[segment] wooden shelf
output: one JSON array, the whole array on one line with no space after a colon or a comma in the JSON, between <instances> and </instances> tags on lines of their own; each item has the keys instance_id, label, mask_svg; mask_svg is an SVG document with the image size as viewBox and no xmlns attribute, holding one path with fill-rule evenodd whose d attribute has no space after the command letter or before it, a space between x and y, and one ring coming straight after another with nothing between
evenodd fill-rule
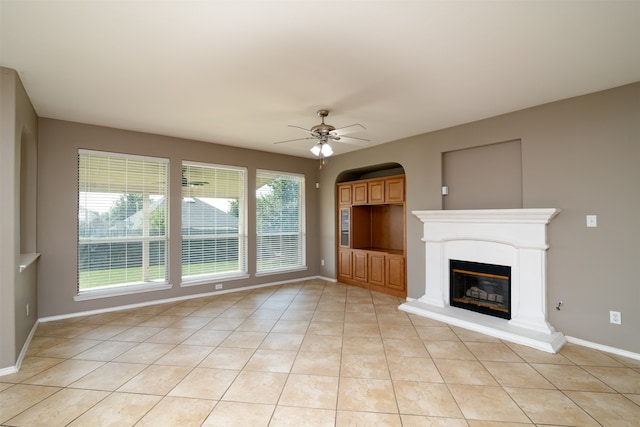
<instances>
[{"instance_id":1,"label":"wooden shelf","mask_svg":"<svg viewBox=\"0 0 640 427\"><path fill-rule=\"evenodd\" d=\"M391 255L397 255L404 256L404 251L400 249L400 250L391 249L387 248L371 247L363 247L361 248L353 248L359 250L371 252L378 252L385 253Z\"/></svg>"}]
</instances>

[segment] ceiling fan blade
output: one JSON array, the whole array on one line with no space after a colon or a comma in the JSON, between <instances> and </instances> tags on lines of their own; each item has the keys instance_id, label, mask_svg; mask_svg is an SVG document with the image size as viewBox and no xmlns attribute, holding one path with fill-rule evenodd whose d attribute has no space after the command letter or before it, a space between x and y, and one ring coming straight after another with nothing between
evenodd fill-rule
<instances>
[{"instance_id":1,"label":"ceiling fan blade","mask_svg":"<svg viewBox=\"0 0 640 427\"><path fill-rule=\"evenodd\" d=\"M370 141L370 140L367 139L348 136L341 136L343 137L338 137L338 139L334 139L334 141L341 143L345 143L355 145L363 146L367 146Z\"/></svg>"},{"instance_id":2,"label":"ceiling fan blade","mask_svg":"<svg viewBox=\"0 0 640 427\"><path fill-rule=\"evenodd\" d=\"M352 136L349 136L345 135L343 136L339 136L337 140L340 141L345 138L355 140L359 140L365 142L370 142L370 140L369 139Z\"/></svg>"},{"instance_id":3,"label":"ceiling fan blade","mask_svg":"<svg viewBox=\"0 0 640 427\"><path fill-rule=\"evenodd\" d=\"M287 140L280 141L274 142L274 144L278 144L292 142L306 140L311 140L316 138L311 137L307 137L305 138L298 138Z\"/></svg>"},{"instance_id":4,"label":"ceiling fan blade","mask_svg":"<svg viewBox=\"0 0 640 427\"><path fill-rule=\"evenodd\" d=\"M300 126L294 125L288 125L288 127L295 128L303 131L308 134L309 134L313 133L308 129L304 128Z\"/></svg>"},{"instance_id":5,"label":"ceiling fan blade","mask_svg":"<svg viewBox=\"0 0 640 427\"><path fill-rule=\"evenodd\" d=\"M346 134L361 131L367 129L362 125L357 123L355 124L354 124L343 127L336 129L332 132L339 136L346 135Z\"/></svg>"}]
</instances>

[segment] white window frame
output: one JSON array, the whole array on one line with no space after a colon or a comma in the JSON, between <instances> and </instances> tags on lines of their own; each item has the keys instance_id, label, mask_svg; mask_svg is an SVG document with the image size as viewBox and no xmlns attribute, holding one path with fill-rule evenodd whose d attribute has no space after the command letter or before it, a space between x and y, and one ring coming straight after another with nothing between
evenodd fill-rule
<instances>
[{"instance_id":1,"label":"white window frame","mask_svg":"<svg viewBox=\"0 0 640 427\"><path fill-rule=\"evenodd\" d=\"M304 174L288 172L260 169L256 169L256 204L255 208L256 216L256 277L305 270L308 268L306 264L306 210L305 193L306 191ZM283 232L261 233L258 226L258 201L259 197L258 192L262 187L260 184L261 175L271 175L275 178L280 176L287 177L296 177L299 181L298 214L298 230L294 232ZM261 268L260 265L263 260L260 257L261 247L261 238L267 236L286 236L297 235L299 244L298 251L299 252L298 263L290 266L278 266L270 268Z\"/></svg>"},{"instance_id":2,"label":"white window frame","mask_svg":"<svg viewBox=\"0 0 640 427\"><path fill-rule=\"evenodd\" d=\"M151 216L149 209L149 199L143 199L144 206L142 212L143 217L142 221L143 232L142 236L93 237L85 238L81 237L79 227L77 238L78 251L77 270L77 294L73 299L79 301L167 289L171 289L172 285L168 282L169 272L168 254L169 248L169 187L168 183L169 177L169 159L128 154L80 149L78 153L78 187L77 194L78 198L77 217L79 222L82 206L80 202L82 195L88 192L81 192L81 175L80 162L81 156L92 156L113 159L121 159L150 162L165 166L166 174L163 179L164 191L165 226L164 235L154 236L149 235L149 220ZM142 265L143 280L139 281L100 286L95 288L87 288L81 289L80 276L80 254L81 246L95 244L130 243L140 242L143 246ZM148 245L152 242L164 242L164 266L163 279L151 279L145 278L149 268ZM132 194L128 192L124 194Z\"/></svg>"},{"instance_id":3,"label":"white window frame","mask_svg":"<svg viewBox=\"0 0 640 427\"><path fill-rule=\"evenodd\" d=\"M240 172L242 177L241 195L239 193L238 234L218 234L188 235L189 240L238 237L238 270L219 272L212 272L185 276L183 271L181 275L181 287L209 284L213 281L234 280L248 278L247 267L247 193L248 191L247 168L217 164L189 161L182 161L181 170L185 167L197 167L213 169L219 169ZM182 193L182 198L192 197L188 190L186 196L183 188ZM181 224L181 238L184 244L185 237L182 230L184 224ZM181 251L181 265L184 254L182 246Z\"/></svg>"}]
</instances>

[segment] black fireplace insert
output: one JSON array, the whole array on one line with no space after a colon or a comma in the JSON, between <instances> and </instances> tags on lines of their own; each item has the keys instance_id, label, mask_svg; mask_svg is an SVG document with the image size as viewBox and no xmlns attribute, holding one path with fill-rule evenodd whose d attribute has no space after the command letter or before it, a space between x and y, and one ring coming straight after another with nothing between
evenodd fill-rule
<instances>
[{"instance_id":1,"label":"black fireplace insert","mask_svg":"<svg viewBox=\"0 0 640 427\"><path fill-rule=\"evenodd\" d=\"M507 266L488 264L458 260L450 260L450 306L462 308L489 315L507 319L511 319L510 293L511 283L511 267Z\"/></svg>"}]
</instances>

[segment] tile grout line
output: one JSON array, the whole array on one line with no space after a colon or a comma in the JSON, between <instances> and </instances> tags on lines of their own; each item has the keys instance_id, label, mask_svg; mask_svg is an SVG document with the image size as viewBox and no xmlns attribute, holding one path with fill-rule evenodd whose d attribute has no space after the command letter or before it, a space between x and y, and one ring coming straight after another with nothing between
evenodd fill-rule
<instances>
[{"instance_id":1,"label":"tile grout line","mask_svg":"<svg viewBox=\"0 0 640 427\"><path fill-rule=\"evenodd\" d=\"M100 391L108 393L103 397L74 418L79 418L111 396L122 393L158 397L157 401L138 418L137 423L157 407L174 390L190 375L198 368L209 369L201 366L207 358L212 355L229 336L235 332L257 312L262 308L272 310L268 305L270 303L277 303L278 299L270 300L276 296L278 291L288 287L284 285L276 288L266 296L264 292L253 291L244 293L240 296L232 300L219 300L225 303L225 309L196 328L187 327L171 328L178 323L188 324L188 318L210 318L206 316L198 316L193 313L218 300L215 295L204 299L202 304L191 310L183 310L187 314L181 315L171 324L160 327L161 329L151 336L146 338L142 341L125 341L113 340L117 335L131 330L156 317L165 315L169 312L181 312L180 307L187 308L178 303L165 306L165 310L154 311L147 319L132 325L127 325L126 329L114 335L109 335L107 331L109 326L117 326L110 322L123 321L126 314L111 317L101 314L93 318L94 323L99 316L103 324L87 323L92 327L84 332L74 333L74 328L80 330L82 321L88 319L79 319L73 322L60 321L44 329L43 334L39 334L38 338L52 338L54 343L40 348L37 353L27 355L33 359L49 359L54 360L59 359L60 361L42 369L33 370L33 374L25 378L16 377L16 382L10 383L0 394L18 385L38 387L47 387L58 388L54 393L22 410L20 413L11 415L7 422L30 411L36 406L50 398L59 394L65 390ZM167 329L178 329L193 330L193 332L176 343L164 344L172 346L150 362L144 362L145 367L113 390L103 390L71 386L75 383L84 379L98 370L112 363L118 363L134 365L138 363L127 361L115 361L131 350L143 344L154 344L147 341L147 340ZM188 368L184 374L171 388L162 395L148 394L144 392L137 392L133 393L119 390L143 372L153 366L175 366L173 365L164 365L156 363L181 345L187 345L211 347L208 353L198 362L193 365L175 365L179 367ZM611 390L607 395L621 396L633 407L639 407L640 405L629 396L635 393L624 393L617 390L620 389L610 384L611 379L590 372L587 368L591 366L605 368L609 366L600 355L608 356L604 353L578 353L579 349L568 347L563 358L567 363L557 364L550 362L530 360L507 343L500 340L499 342L518 357L518 362L504 362L508 363L521 363L531 369L551 384L554 391L559 392L598 425L603 425L591 413L575 400L566 392L586 393L590 391L578 388L574 390L561 388L545 376L535 365L571 366L576 367L588 378L593 378ZM207 330L205 327L238 304L238 310L243 309L242 303L254 304L259 300L260 304L254 307L250 313L242 316L242 321L231 330L228 335L215 345L199 344L184 344L197 332ZM57 386L45 384L41 385L27 382L32 379L65 362L71 361L99 362L100 364L64 386ZM345 333L349 332L347 328L347 313L360 313L358 306L353 306L354 311L348 311L351 304L366 304L358 300L362 291L347 287L342 289L339 293L344 300L344 305L341 311L343 316L341 323L341 348L338 361L337 388L334 415L334 424L338 423L338 418L340 398L340 388L342 384L343 376L344 345L348 338ZM218 399L192 398L196 400L203 400L216 401L202 422L204 424L221 401L240 373L245 372L246 367L272 333L287 311L291 309L296 297L301 296L305 287L305 282L300 282L294 295L288 298L288 303L280 312L260 341L243 364L237 371L236 375ZM287 407L291 405L279 405L287 385L292 376L295 363L301 353L305 339L309 336L310 329L319 306L322 310L321 302L324 295L330 300L334 298L336 294L327 292L330 287L327 282L322 282L322 291L317 296L313 313L306 323L306 327L302 334L302 340L296 350L288 370L282 387L273 406L273 410L270 415L269 421L273 421L278 407ZM530 388L519 386L508 386L503 384L494 373L487 368L487 362L492 361L482 359L473 350L479 348L469 343L483 342L468 339L459 331L447 326L455 336L457 341L463 344L466 349L473 355L473 360L481 366L497 384L496 386L500 388L526 417L533 424L533 419L506 389L511 388L527 390L548 390L535 387ZM382 344L382 352L386 366L386 372L389 377L395 400L395 405L398 418L403 419L394 380L389 363L389 349L385 344L383 335L385 329L381 325L386 322L395 325L392 320L381 318L384 308L378 306L383 304L376 304L373 291L367 290L374 316L376 326L378 330L378 336ZM78 358L82 353L88 352L102 344L115 343L134 343L133 347L126 349L114 356L109 356L109 360L99 359L99 355L95 356L99 360ZM408 324L421 342L426 353L433 362L433 354L429 350L427 344L418 331L418 327L412 317L408 316ZM614 366L610 368L628 369L633 373L638 373L640 368L629 362L615 358L611 358L620 366ZM47 356L41 354L59 346L61 351L66 345L69 349L68 354L65 358ZM77 353L73 352L73 341L92 340L99 342L92 346L82 349ZM447 387L448 392L452 395L450 385L456 382L447 382L443 376L440 368L434 363L435 368ZM62 328L65 336L56 336L56 327ZM272 319L256 317L252 319L258 323L262 320L268 321ZM102 338L91 337L92 332L98 335L105 333ZM458 410L464 415L458 401L454 398ZM374 415L379 413L369 410L361 410ZM358 330L356 334L367 332ZM259 372L272 372L267 369ZM350 315L355 319L358 315ZM487 384L482 387L492 387ZM594 391L591 393L606 393ZM194 321L194 325L201 321ZM575 360L582 360L579 364ZM592 362L583 362L588 359ZM326 308L330 308L330 303ZM311 407L303 406L309 409Z\"/></svg>"}]
</instances>

